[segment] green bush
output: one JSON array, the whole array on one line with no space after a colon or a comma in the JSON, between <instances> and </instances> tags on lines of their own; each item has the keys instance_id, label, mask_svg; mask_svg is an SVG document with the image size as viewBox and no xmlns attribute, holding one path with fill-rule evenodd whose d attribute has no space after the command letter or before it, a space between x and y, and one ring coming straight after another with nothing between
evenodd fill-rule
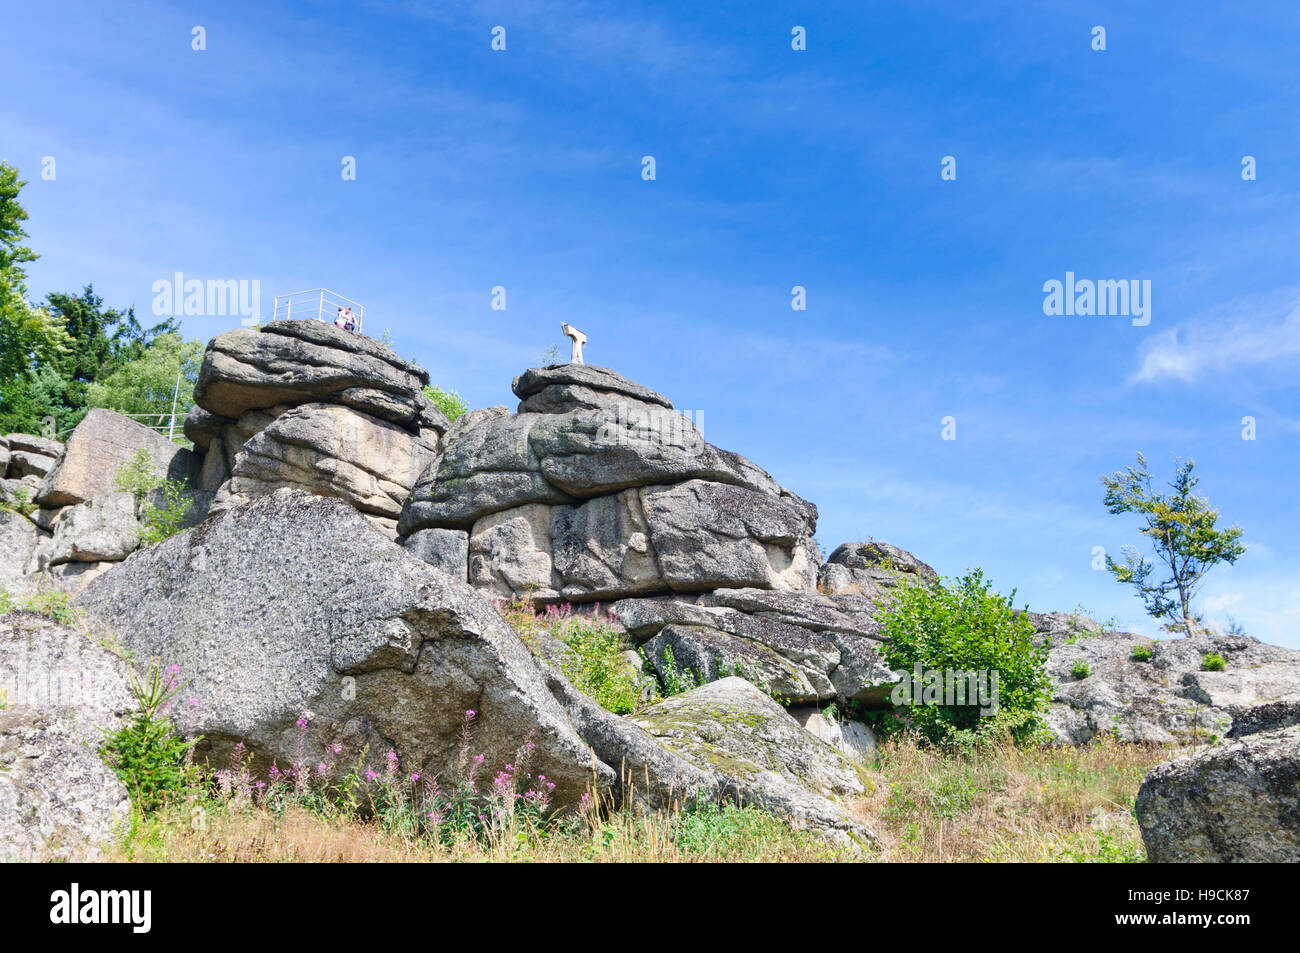
<instances>
[{"instance_id":1,"label":"green bush","mask_svg":"<svg viewBox=\"0 0 1300 953\"><path fill-rule=\"evenodd\" d=\"M1223 671L1226 665L1226 660L1219 654L1215 652L1210 652L1203 655L1201 667L1203 671Z\"/></svg>"},{"instance_id":2,"label":"green bush","mask_svg":"<svg viewBox=\"0 0 1300 953\"><path fill-rule=\"evenodd\" d=\"M140 515L143 522L140 532L143 545L152 545L183 531L186 527L186 519L194 502L188 493L188 480L167 480L162 483L160 488L163 498L161 507L147 501L142 504Z\"/></svg>"},{"instance_id":3,"label":"green bush","mask_svg":"<svg viewBox=\"0 0 1300 953\"><path fill-rule=\"evenodd\" d=\"M926 740L935 743L966 743L1008 733L1018 741L1035 739L1044 728L1042 716L1050 700L1052 683L1045 669L1048 647L1040 643L1027 613L1017 613L1012 606L1014 591L1007 598L993 591L978 568L947 585L939 580L893 589L889 603L882 606L880 635L885 639L885 659L892 670L911 672L919 665L923 671L958 672L981 671L998 672L997 713L991 717L982 716L979 705L913 705L901 711Z\"/></svg>"},{"instance_id":4,"label":"green bush","mask_svg":"<svg viewBox=\"0 0 1300 953\"><path fill-rule=\"evenodd\" d=\"M76 611L70 605L70 594L50 589L44 589L17 601L6 590L0 590L0 615L20 609L35 612L62 624L71 624L76 621Z\"/></svg>"},{"instance_id":5,"label":"green bush","mask_svg":"<svg viewBox=\"0 0 1300 953\"><path fill-rule=\"evenodd\" d=\"M552 634L564 642L568 649L561 658L561 668L579 690L590 696L604 708L617 714L631 713L640 699L640 686L637 671L623 655L631 648L623 632L597 613L591 616L553 611L548 613Z\"/></svg>"},{"instance_id":6,"label":"green bush","mask_svg":"<svg viewBox=\"0 0 1300 953\"><path fill-rule=\"evenodd\" d=\"M705 681L698 673L691 669L678 669L673 650L671 644L663 647L663 663L661 673L661 680L664 695L668 697L685 693L703 685Z\"/></svg>"},{"instance_id":7,"label":"green bush","mask_svg":"<svg viewBox=\"0 0 1300 953\"><path fill-rule=\"evenodd\" d=\"M101 754L131 794L134 806L143 813L149 813L181 797L197 778L197 773L189 758L193 745L200 739L187 740L178 736L165 713L179 689L174 665L163 671L155 658L142 678L131 671L129 682L137 707L120 729L107 735Z\"/></svg>"},{"instance_id":8,"label":"green bush","mask_svg":"<svg viewBox=\"0 0 1300 953\"><path fill-rule=\"evenodd\" d=\"M161 485L163 481L162 476L158 473L152 457L148 450L142 448L137 450L131 461L120 466L115 473L115 487L120 492L131 492L135 497L137 505L141 504L148 493Z\"/></svg>"},{"instance_id":9,"label":"green bush","mask_svg":"<svg viewBox=\"0 0 1300 953\"><path fill-rule=\"evenodd\" d=\"M1138 644L1133 647L1130 658L1134 661L1139 662L1149 662L1153 656L1153 651L1150 646L1143 644Z\"/></svg>"},{"instance_id":10,"label":"green bush","mask_svg":"<svg viewBox=\"0 0 1300 953\"><path fill-rule=\"evenodd\" d=\"M456 391L446 391L434 385L428 385L423 390L424 397L447 416L449 420L454 421L468 411L468 406Z\"/></svg>"},{"instance_id":11,"label":"green bush","mask_svg":"<svg viewBox=\"0 0 1300 953\"><path fill-rule=\"evenodd\" d=\"M1082 660L1076 660L1071 667L1071 674L1074 679L1079 680L1085 679L1091 675L1091 670L1089 664Z\"/></svg>"}]
</instances>

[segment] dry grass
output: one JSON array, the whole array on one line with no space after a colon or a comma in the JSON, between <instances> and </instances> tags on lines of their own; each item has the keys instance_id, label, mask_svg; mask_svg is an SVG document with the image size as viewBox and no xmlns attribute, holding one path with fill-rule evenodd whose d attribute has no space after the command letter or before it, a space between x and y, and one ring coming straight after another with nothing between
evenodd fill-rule
<instances>
[{"instance_id":1,"label":"dry grass","mask_svg":"<svg viewBox=\"0 0 1300 953\"><path fill-rule=\"evenodd\" d=\"M1169 748L1104 741L1085 747L1036 747L994 746L966 754L946 754L905 742L888 742L881 747L879 769L883 782L878 788L871 807L884 842L880 860L933 862L1048 861L1116 862L1144 860L1143 844L1131 810L1142 779L1152 766L1175 756Z\"/></svg>"},{"instance_id":2,"label":"dry grass","mask_svg":"<svg viewBox=\"0 0 1300 953\"><path fill-rule=\"evenodd\" d=\"M782 822L758 811L729 809L718 816L700 818L619 812L600 822L578 822L563 830L547 833L517 825L494 834L487 843L466 838L449 845L387 833L380 825L352 818L328 817L294 806L278 814L259 807L225 808L197 813L192 806L158 813L125 832L105 860L120 862L339 862L349 863L462 862L822 862L853 859L810 834L789 830Z\"/></svg>"},{"instance_id":3,"label":"dry grass","mask_svg":"<svg viewBox=\"0 0 1300 953\"><path fill-rule=\"evenodd\" d=\"M387 832L379 823L341 816L327 816L295 806L276 813L264 808L211 800L159 812L125 832L107 860L145 862L820 862L862 859L898 862L1109 862L1142 860L1144 850L1131 810L1141 779L1152 766L1176 754L1168 748L1103 742L1081 748L993 746L965 754L945 753L904 741L883 743L875 772L875 792L855 810L881 835L881 846L873 857L857 858L756 810L727 809L701 814L611 812L603 819L578 820L546 833L519 821L485 841L463 840L449 845Z\"/></svg>"}]
</instances>

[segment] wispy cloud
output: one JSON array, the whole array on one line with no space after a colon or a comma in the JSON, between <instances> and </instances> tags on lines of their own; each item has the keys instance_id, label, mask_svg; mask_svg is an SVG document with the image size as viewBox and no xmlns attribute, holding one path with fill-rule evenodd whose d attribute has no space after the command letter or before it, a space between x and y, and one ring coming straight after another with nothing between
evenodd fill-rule
<instances>
[{"instance_id":1,"label":"wispy cloud","mask_svg":"<svg viewBox=\"0 0 1300 953\"><path fill-rule=\"evenodd\" d=\"M1169 379L1193 383L1212 375L1248 369L1266 368L1300 357L1300 300L1292 290L1283 304L1248 304L1196 320L1184 326L1156 336L1144 346L1140 366L1131 379L1136 382L1155 382Z\"/></svg>"}]
</instances>

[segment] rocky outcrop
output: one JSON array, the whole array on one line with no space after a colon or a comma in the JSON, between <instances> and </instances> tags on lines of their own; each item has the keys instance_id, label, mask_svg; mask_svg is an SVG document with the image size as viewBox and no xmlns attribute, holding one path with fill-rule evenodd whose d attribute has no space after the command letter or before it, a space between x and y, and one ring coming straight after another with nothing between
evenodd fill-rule
<instances>
[{"instance_id":1,"label":"rocky outcrop","mask_svg":"<svg viewBox=\"0 0 1300 953\"><path fill-rule=\"evenodd\" d=\"M213 508L218 512L284 487L299 487L317 494L346 500L387 533L396 536L396 521L418 476L432 460L450 423L422 394L428 373L399 357L384 344L318 321L281 321L259 329L227 331L209 343L195 394L196 405L186 420L185 433L205 454L198 485L216 492Z\"/></svg>"},{"instance_id":2,"label":"rocky outcrop","mask_svg":"<svg viewBox=\"0 0 1300 953\"><path fill-rule=\"evenodd\" d=\"M467 531L470 582L505 599L528 595L539 601L590 601L669 592L696 593L724 586L812 590L816 574L814 507L780 487L770 476L744 458L709 445L689 419L673 411L669 400L602 367L566 365L530 370L514 381L521 412L512 416L503 407L469 414L448 431L439 454L417 481L397 527L405 537L430 528Z\"/></svg>"},{"instance_id":3,"label":"rocky outcrop","mask_svg":"<svg viewBox=\"0 0 1300 953\"><path fill-rule=\"evenodd\" d=\"M1237 714L1258 705L1278 701L1300 701L1300 652L1263 643L1247 636L1189 637L1153 640L1128 633L1106 631L1095 621L1076 615L1030 613L1038 629L1051 646L1047 669L1057 683L1046 720L1055 737L1063 743L1085 743L1102 734L1128 741L1164 743L1204 742L1227 734ZM1223 672L1201 671L1203 657L1212 651L1227 660ZM1138 645L1152 652L1149 661L1134 660L1133 651ZM1077 679L1071 671L1078 662L1086 663L1091 674Z\"/></svg>"},{"instance_id":4,"label":"rocky outcrop","mask_svg":"<svg viewBox=\"0 0 1300 953\"><path fill-rule=\"evenodd\" d=\"M116 826L128 818L129 802L125 788L97 753L105 731L117 728L132 702L127 685L126 663L80 633L30 612L10 612L0 617L0 683L8 697L8 706L0 712L0 861L80 861L96 859Z\"/></svg>"},{"instance_id":5,"label":"rocky outcrop","mask_svg":"<svg viewBox=\"0 0 1300 953\"><path fill-rule=\"evenodd\" d=\"M734 801L771 810L789 819L795 827L812 828L846 846L868 847L876 839L869 827L853 815L846 803L867 792L862 773L839 752L803 729L781 706L743 678L728 677L663 701L632 716L631 720L669 751L714 777L721 792Z\"/></svg>"},{"instance_id":6,"label":"rocky outcrop","mask_svg":"<svg viewBox=\"0 0 1300 953\"><path fill-rule=\"evenodd\" d=\"M530 738L538 748L532 765L556 784L556 804L575 804L591 782L605 788L615 783L615 768L592 760L588 747L548 688L533 657L484 596L395 546L344 501L284 489L214 516L195 529L144 550L89 585L74 601L102 631L114 632L134 655L178 665L194 702L177 712L182 729L206 737L198 755L222 764L235 743L244 742L264 767L276 758L282 766L297 759L351 764L366 744L376 759L394 749L405 771L453 777L465 710L476 711L474 745L498 769ZM312 713L313 730L305 751L297 723L305 710ZM343 758L323 749L326 727L347 753Z\"/></svg>"},{"instance_id":7,"label":"rocky outcrop","mask_svg":"<svg viewBox=\"0 0 1300 953\"><path fill-rule=\"evenodd\" d=\"M853 594L876 598L885 596L889 590L911 581L935 580L938 576L931 567L911 554L886 542L847 542L836 548L818 572L818 591L828 594Z\"/></svg>"},{"instance_id":8,"label":"rocky outcrop","mask_svg":"<svg viewBox=\"0 0 1300 953\"><path fill-rule=\"evenodd\" d=\"M131 492L115 492L69 507L54 526L52 537L42 543L33 555L29 570L35 572L69 562L93 563L121 561L137 549L141 541L141 526L138 520L135 498Z\"/></svg>"},{"instance_id":9,"label":"rocky outcrop","mask_svg":"<svg viewBox=\"0 0 1300 953\"><path fill-rule=\"evenodd\" d=\"M48 538L31 519L12 511L0 509L0 590L14 589L21 580L29 563L43 539Z\"/></svg>"},{"instance_id":10,"label":"rocky outcrop","mask_svg":"<svg viewBox=\"0 0 1300 953\"><path fill-rule=\"evenodd\" d=\"M320 321L276 321L257 329L236 329L217 336L207 346L194 396L199 408L211 414L235 420L251 410L326 401L351 407L379 419L401 424L413 425L428 406L420 391L430 382L426 371L402 359L383 343ZM190 425L197 430L203 425L199 417Z\"/></svg>"},{"instance_id":11,"label":"rocky outcrop","mask_svg":"<svg viewBox=\"0 0 1300 953\"><path fill-rule=\"evenodd\" d=\"M63 445L56 440L23 433L11 433L0 439L0 477L16 480L40 481L54 468L63 450Z\"/></svg>"},{"instance_id":12,"label":"rocky outcrop","mask_svg":"<svg viewBox=\"0 0 1300 953\"><path fill-rule=\"evenodd\" d=\"M69 437L61 459L43 479L35 500L43 507L52 508L81 503L116 491L116 476L121 467L132 463L140 450L148 451L156 472L165 479L194 481L199 474L200 460L196 455L163 436L127 417L105 409L91 409Z\"/></svg>"},{"instance_id":13,"label":"rocky outcrop","mask_svg":"<svg viewBox=\"0 0 1300 953\"><path fill-rule=\"evenodd\" d=\"M1242 712L1242 720L1259 730L1152 769L1140 787L1135 810L1150 862L1253 862L1300 863L1300 727L1288 718L1293 709L1273 705L1268 712Z\"/></svg>"}]
</instances>

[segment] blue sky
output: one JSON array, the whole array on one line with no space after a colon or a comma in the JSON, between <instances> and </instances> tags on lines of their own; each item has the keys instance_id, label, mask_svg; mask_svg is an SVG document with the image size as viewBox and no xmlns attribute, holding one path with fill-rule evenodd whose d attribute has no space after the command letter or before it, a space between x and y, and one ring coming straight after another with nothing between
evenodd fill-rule
<instances>
[{"instance_id":1,"label":"blue sky","mask_svg":"<svg viewBox=\"0 0 1300 953\"><path fill-rule=\"evenodd\" d=\"M709 441L747 455L820 508L822 544L874 537L905 547L948 575L976 565L1036 610L1084 608L1136 631L1155 632L1136 599L1092 564L1092 548L1136 542L1134 523L1104 512L1098 476L1128 464L1140 449L1164 475L1175 454L1196 458L1206 496L1245 531L1250 552L1207 578L1200 604L1212 620L1230 615L1259 638L1300 647L1300 504L1294 491L1300 460L1300 204L1294 184L1300 163L1300 9L1293 4L1107 3L636 4L223 2L219 4L29 3L6 11L8 95L0 99L0 154L27 177L32 294L94 286L112 304L150 311L156 279L259 279L264 312L275 294L325 285L366 304L369 331L391 330L397 348L474 405L511 404L510 379L563 342L558 325L567 320L588 333L587 356L699 413ZM1151 324L1135 328L1127 317L1043 315L1043 283L1071 271L1081 278L1150 280ZM236 317L187 317L183 330L204 340L239 323ZM792 286L807 288L807 311L791 310ZM506 287L507 310L491 310L491 288ZM791 50L793 26L806 27L807 50ZM657 179L642 180L642 156L655 156ZM506 51L490 49L495 25L506 27ZM956 180L941 180L942 157L956 158ZM1106 27L1106 51L1092 50L1093 26ZM356 180L341 177L342 156L356 157ZM1257 180L1242 180L1245 155L1256 157ZM1244 416L1256 418L1257 440L1242 440ZM192 50L192 27L205 28L206 50ZM55 157L56 179L41 180L43 157ZM946 416L956 418L956 440L941 439Z\"/></svg>"}]
</instances>

